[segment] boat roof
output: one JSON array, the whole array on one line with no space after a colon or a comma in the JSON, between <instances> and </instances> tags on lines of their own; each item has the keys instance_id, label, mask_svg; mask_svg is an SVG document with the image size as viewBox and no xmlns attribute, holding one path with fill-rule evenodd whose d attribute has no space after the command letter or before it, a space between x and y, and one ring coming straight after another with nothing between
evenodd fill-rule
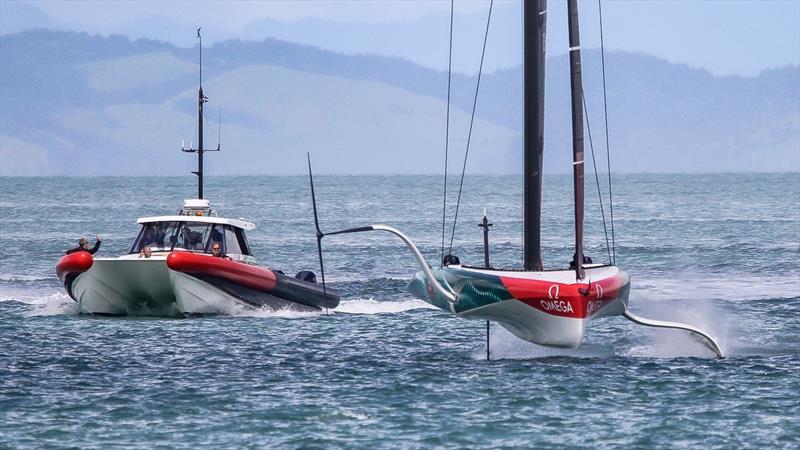
<instances>
[{"instance_id":1,"label":"boat roof","mask_svg":"<svg viewBox=\"0 0 800 450\"><path fill-rule=\"evenodd\" d=\"M210 216L178 215L170 215L166 216L161 216L145 217L137 219L137 223L142 224L158 222L193 222L200 223L225 224L249 231L255 229L255 224L242 218L238 219L233 219Z\"/></svg>"}]
</instances>

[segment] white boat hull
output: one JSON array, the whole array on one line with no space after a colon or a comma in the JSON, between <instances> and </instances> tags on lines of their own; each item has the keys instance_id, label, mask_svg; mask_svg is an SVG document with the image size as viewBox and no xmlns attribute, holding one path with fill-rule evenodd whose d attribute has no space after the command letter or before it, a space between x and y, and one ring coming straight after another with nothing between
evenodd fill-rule
<instances>
[{"instance_id":1,"label":"white boat hull","mask_svg":"<svg viewBox=\"0 0 800 450\"><path fill-rule=\"evenodd\" d=\"M553 347L576 348L580 345L588 320L553 316L535 309L517 300L512 299L477 308L457 315L469 319L485 320L496 322L516 336L526 341Z\"/></svg>"},{"instance_id":2,"label":"white boat hull","mask_svg":"<svg viewBox=\"0 0 800 450\"><path fill-rule=\"evenodd\" d=\"M457 301L449 301L435 290L424 272L417 273L409 288L413 294L441 308L464 318L496 322L521 339L538 344L555 347L576 348L580 345L589 322L594 318L623 315L627 308L629 289L629 277L616 267L606 266L586 267L586 279L577 281L574 270L533 272L480 269L457 266L450 266L432 272L438 282L459 296Z\"/></svg>"},{"instance_id":3,"label":"white boat hull","mask_svg":"<svg viewBox=\"0 0 800 450\"><path fill-rule=\"evenodd\" d=\"M166 266L166 257L153 257L148 259L114 258L96 258L90 270L77 276L72 285L72 293L79 305L80 313L111 315L165 316L177 316L209 314L226 314L250 305L206 282L191 276L171 270Z\"/></svg>"}]
</instances>

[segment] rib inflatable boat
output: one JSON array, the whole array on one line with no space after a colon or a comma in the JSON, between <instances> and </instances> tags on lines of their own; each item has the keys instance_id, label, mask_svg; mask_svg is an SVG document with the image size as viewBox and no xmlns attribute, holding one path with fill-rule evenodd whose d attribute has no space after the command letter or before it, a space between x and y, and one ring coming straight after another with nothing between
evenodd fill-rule
<instances>
[{"instance_id":1,"label":"rib inflatable boat","mask_svg":"<svg viewBox=\"0 0 800 450\"><path fill-rule=\"evenodd\" d=\"M340 299L336 293L316 283L316 276L311 271L301 271L294 277L285 276L283 272L257 265L245 233L255 228L255 224L246 220L221 218L203 196L203 155L209 151L220 151L220 147L209 149L203 148L203 108L208 99L203 92L201 71L198 99L198 148L180 148L184 152L197 154L197 163L198 197L186 201L177 215L139 218L141 229L127 254L112 258L95 258L85 251L67 254L56 265L57 274L71 298L77 301L83 314L174 316L198 314L225 314L248 308L275 308L313 311L336 308ZM201 39L199 28L197 37Z\"/></svg>"},{"instance_id":2,"label":"rib inflatable boat","mask_svg":"<svg viewBox=\"0 0 800 450\"><path fill-rule=\"evenodd\" d=\"M341 300L335 292L318 284L314 272L301 271L293 278L280 271L257 265L244 232L256 228L252 222L216 217L207 200L186 200L179 215L142 218L137 221L143 226L127 254L112 258L95 258L87 252L77 252L62 257L55 269L67 292L79 304L81 313L112 315L178 316L188 315L227 314L244 309L266 308L311 311L336 308ZM219 256L215 256L211 248L220 247Z\"/></svg>"}]
</instances>

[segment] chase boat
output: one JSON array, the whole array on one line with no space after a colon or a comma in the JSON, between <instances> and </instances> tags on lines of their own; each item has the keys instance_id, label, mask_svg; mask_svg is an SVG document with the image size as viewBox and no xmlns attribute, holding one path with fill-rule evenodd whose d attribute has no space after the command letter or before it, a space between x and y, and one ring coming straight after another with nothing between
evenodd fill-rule
<instances>
[{"instance_id":1,"label":"chase boat","mask_svg":"<svg viewBox=\"0 0 800 450\"><path fill-rule=\"evenodd\" d=\"M79 251L62 257L55 268L69 296L79 304L80 313L114 315L182 316L188 315L227 314L244 309L264 308L312 311L335 308L341 299L335 292L317 284L315 273L301 270L295 277L286 276L282 272L257 265L245 232L254 230L255 224L244 219L219 218L208 200L203 198L203 154L207 151L220 151L219 147L209 150L203 149L203 105L209 100L202 92L202 74L199 92L199 137L197 149L181 149L186 152L197 153L198 198L186 200L177 215L139 218L141 229L127 254L110 258L94 258L89 252ZM214 256L211 247L217 243L223 255Z\"/></svg>"},{"instance_id":2,"label":"chase boat","mask_svg":"<svg viewBox=\"0 0 800 450\"><path fill-rule=\"evenodd\" d=\"M336 308L340 299L334 291L326 290L316 283L316 277L311 271L301 271L294 277L257 265L244 232L255 229L254 223L245 220L217 217L208 200L186 200L178 215L139 218L141 228L128 253L115 258L95 258L87 252L82 251L63 256L57 265L57 273L70 297L78 303L81 313L111 315L178 316L216 314L228 314L244 309L264 308L302 310L310 311ZM213 256L210 249L217 242L229 259ZM142 253L146 246L152 252L149 258Z\"/></svg>"}]
</instances>

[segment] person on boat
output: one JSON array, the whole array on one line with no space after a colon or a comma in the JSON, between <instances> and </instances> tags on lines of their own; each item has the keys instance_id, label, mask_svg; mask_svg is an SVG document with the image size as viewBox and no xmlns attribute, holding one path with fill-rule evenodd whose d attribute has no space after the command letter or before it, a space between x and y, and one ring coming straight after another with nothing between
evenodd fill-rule
<instances>
[{"instance_id":1,"label":"person on boat","mask_svg":"<svg viewBox=\"0 0 800 450\"><path fill-rule=\"evenodd\" d=\"M83 237L79 239L77 247L66 251L65 254L69 255L70 254L81 251L86 251L93 255L98 251L101 244L101 238L95 235L96 241L94 245L90 250L88 247L88 240Z\"/></svg>"},{"instance_id":2,"label":"person on boat","mask_svg":"<svg viewBox=\"0 0 800 450\"><path fill-rule=\"evenodd\" d=\"M577 256L576 252L573 256L572 260L570 262L569 266L570 270L574 270L576 269L575 264L575 260ZM588 256L584 254L583 257L583 264L592 264L593 260Z\"/></svg>"},{"instance_id":3,"label":"person on boat","mask_svg":"<svg viewBox=\"0 0 800 450\"><path fill-rule=\"evenodd\" d=\"M228 256L222 252L221 248L221 244L218 242L213 242L211 248L212 252L212 256L229 260L233 259Z\"/></svg>"},{"instance_id":4,"label":"person on boat","mask_svg":"<svg viewBox=\"0 0 800 450\"><path fill-rule=\"evenodd\" d=\"M202 242L202 234L194 231L192 231L188 228L183 228L182 235L184 242L183 247L189 250L203 249Z\"/></svg>"},{"instance_id":5,"label":"person on boat","mask_svg":"<svg viewBox=\"0 0 800 450\"><path fill-rule=\"evenodd\" d=\"M148 225L146 229L143 237L142 242L143 245L152 244L156 242L156 232L152 225Z\"/></svg>"},{"instance_id":6,"label":"person on boat","mask_svg":"<svg viewBox=\"0 0 800 450\"><path fill-rule=\"evenodd\" d=\"M150 247L149 246L145 246L140 252L139 254L139 258L143 258L142 257L146 258L150 258L152 254L152 251Z\"/></svg>"},{"instance_id":7,"label":"person on boat","mask_svg":"<svg viewBox=\"0 0 800 450\"><path fill-rule=\"evenodd\" d=\"M444 266L453 265L460 265L460 260L457 256L449 254L443 257L443 264Z\"/></svg>"},{"instance_id":8,"label":"person on boat","mask_svg":"<svg viewBox=\"0 0 800 450\"><path fill-rule=\"evenodd\" d=\"M213 225L211 230L209 234L209 241L212 245L217 243L222 242L223 238L222 232L218 229L217 225Z\"/></svg>"},{"instance_id":9,"label":"person on boat","mask_svg":"<svg viewBox=\"0 0 800 450\"><path fill-rule=\"evenodd\" d=\"M166 225L163 223L156 224L155 239L155 245L163 248L166 234L165 229Z\"/></svg>"}]
</instances>

